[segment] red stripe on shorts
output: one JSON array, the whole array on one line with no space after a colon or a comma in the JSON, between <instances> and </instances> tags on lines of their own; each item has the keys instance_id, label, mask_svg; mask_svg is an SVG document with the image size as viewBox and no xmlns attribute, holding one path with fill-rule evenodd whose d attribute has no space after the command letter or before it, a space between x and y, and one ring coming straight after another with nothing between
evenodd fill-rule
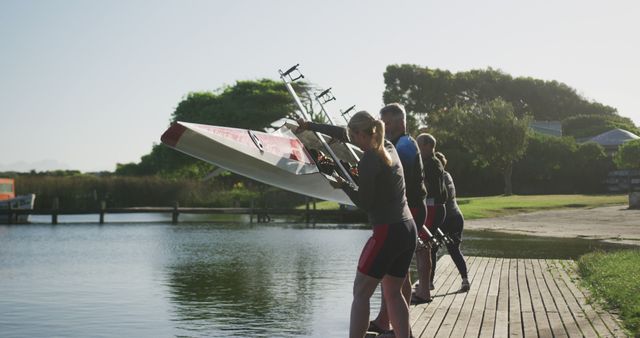
<instances>
[{"instance_id":1,"label":"red stripe on shorts","mask_svg":"<svg viewBox=\"0 0 640 338\"><path fill-rule=\"evenodd\" d=\"M358 271L364 274L369 274L370 269L383 246L385 241L387 237L388 232L389 224L382 224L374 226L373 231L374 232L366 244L361 254L358 265Z\"/></svg>"},{"instance_id":2,"label":"red stripe on shorts","mask_svg":"<svg viewBox=\"0 0 640 338\"><path fill-rule=\"evenodd\" d=\"M410 208L410 213L411 211L412 216L415 220L416 217L417 212L418 213L419 208Z\"/></svg>"},{"instance_id":3,"label":"red stripe on shorts","mask_svg":"<svg viewBox=\"0 0 640 338\"><path fill-rule=\"evenodd\" d=\"M435 219L436 213L435 206L428 205L427 208L427 218L425 224L426 227L431 230L433 227Z\"/></svg>"}]
</instances>

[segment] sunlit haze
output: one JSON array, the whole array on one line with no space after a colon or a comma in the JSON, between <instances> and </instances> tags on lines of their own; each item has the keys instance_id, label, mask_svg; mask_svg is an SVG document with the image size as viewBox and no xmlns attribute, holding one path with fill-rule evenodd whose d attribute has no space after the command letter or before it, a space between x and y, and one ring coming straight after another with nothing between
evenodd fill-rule
<instances>
[{"instance_id":1,"label":"sunlit haze","mask_svg":"<svg viewBox=\"0 0 640 338\"><path fill-rule=\"evenodd\" d=\"M576 89L584 97L617 108L619 114L640 123L639 91L640 61L640 3L633 1L392 1L49 1L1 0L0 5L0 124L4 142L0 170L28 170L75 169L83 171L115 170L116 163L137 162L158 141L178 103L188 92L214 90L239 80L278 79L278 71L299 62L307 80L321 87L332 87L337 100L328 107L335 110L351 106L376 112L382 106L383 74L387 65L407 63L456 71L492 67L513 75L560 81Z\"/></svg>"}]
</instances>

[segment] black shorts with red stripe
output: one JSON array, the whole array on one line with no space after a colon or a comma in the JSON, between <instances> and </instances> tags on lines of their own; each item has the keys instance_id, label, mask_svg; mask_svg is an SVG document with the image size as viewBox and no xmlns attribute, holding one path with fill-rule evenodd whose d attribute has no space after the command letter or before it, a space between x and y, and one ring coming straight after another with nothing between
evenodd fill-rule
<instances>
[{"instance_id":1,"label":"black shorts with red stripe","mask_svg":"<svg viewBox=\"0 0 640 338\"><path fill-rule=\"evenodd\" d=\"M410 207L410 210L413 217L415 223L417 227L419 227L426 222L427 212L426 206L424 203L421 205L419 205L415 207Z\"/></svg>"},{"instance_id":2,"label":"black shorts with red stripe","mask_svg":"<svg viewBox=\"0 0 640 338\"><path fill-rule=\"evenodd\" d=\"M443 223L445 219L446 215L446 207L442 204L437 204L433 205L427 205L427 213L426 220L424 224L431 232L440 227ZM420 226L419 235L420 239L426 242L430 239L427 233Z\"/></svg>"},{"instance_id":3,"label":"black shorts with red stripe","mask_svg":"<svg viewBox=\"0 0 640 338\"><path fill-rule=\"evenodd\" d=\"M365 246L360 257L358 267L358 271L364 274L377 279L382 279L385 275L389 275L400 278L404 278L407 274L411 260L417 244L416 229L415 223L412 219L401 222L390 224L382 224L374 225L373 230L373 234Z\"/></svg>"}]
</instances>

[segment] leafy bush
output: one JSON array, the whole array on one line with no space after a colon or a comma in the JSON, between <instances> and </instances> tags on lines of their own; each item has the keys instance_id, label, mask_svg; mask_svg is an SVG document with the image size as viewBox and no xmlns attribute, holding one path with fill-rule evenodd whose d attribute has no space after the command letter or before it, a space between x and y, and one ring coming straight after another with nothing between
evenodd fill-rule
<instances>
[{"instance_id":1,"label":"leafy bush","mask_svg":"<svg viewBox=\"0 0 640 338\"><path fill-rule=\"evenodd\" d=\"M517 193L537 194L550 193L565 193L572 190L572 167L571 163L573 155L577 148L576 142L571 138L561 138L537 134L530 136L528 148L524 156L514 167L514 185Z\"/></svg>"},{"instance_id":2,"label":"leafy bush","mask_svg":"<svg viewBox=\"0 0 640 338\"><path fill-rule=\"evenodd\" d=\"M635 125L631 119L617 115L577 115L566 119L562 121L563 136L572 136L576 138L583 138L596 136L609 130L619 128L638 134L640 131Z\"/></svg>"},{"instance_id":3,"label":"leafy bush","mask_svg":"<svg viewBox=\"0 0 640 338\"><path fill-rule=\"evenodd\" d=\"M438 133L434 133L438 141L438 145L437 150L445 154L448 162L445 170L451 174L455 182L456 188L456 193L461 196L484 196L501 194L503 191L503 180L501 172L475 160L476 157L462 146L458 140Z\"/></svg>"},{"instance_id":4,"label":"leafy bush","mask_svg":"<svg viewBox=\"0 0 640 338\"><path fill-rule=\"evenodd\" d=\"M249 207L254 200L256 207L264 206L275 207L291 207L299 204L305 199L299 195L269 187L263 184L230 174L219 176L212 180L205 181L192 179L171 179L149 176L139 177L97 176L88 174L69 176L55 176L22 174L15 175L17 194L37 193L35 209L42 210L51 209L53 198L58 198L60 209L79 209L86 210L97 209L101 201L106 201L108 207L172 206L177 201L181 206L200 207Z\"/></svg>"},{"instance_id":5,"label":"leafy bush","mask_svg":"<svg viewBox=\"0 0 640 338\"><path fill-rule=\"evenodd\" d=\"M524 157L514 167L514 189L517 193L528 194L573 193L597 193L604 192L604 182L608 173L612 169L613 165L601 146L595 143L577 144L573 138L569 137L560 138L546 135L535 134L530 136L529 145Z\"/></svg>"},{"instance_id":6,"label":"leafy bush","mask_svg":"<svg viewBox=\"0 0 640 338\"><path fill-rule=\"evenodd\" d=\"M618 150L618 151L614 157L614 161L619 169L640 169L640 139L636 139L625 143Z\"/></svg>"}]
</instances>

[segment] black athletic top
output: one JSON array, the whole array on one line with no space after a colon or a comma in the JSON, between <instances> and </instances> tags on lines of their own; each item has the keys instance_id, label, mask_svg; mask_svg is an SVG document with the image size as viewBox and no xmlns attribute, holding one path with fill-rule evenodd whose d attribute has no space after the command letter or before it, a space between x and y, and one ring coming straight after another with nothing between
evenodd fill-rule
<instances>
[{"instance_id":1,"label":"black athletic top","mask_svg":"<svg viewBox=\"0 0 640 338\"><path fill-rule=\"evenodd\" d=\"M390 141L394 144L403 167L403 172L405 180L406 195L408 204L410 208L414 208L424 205L424 199L427 195L427 190L424 183L424 176L423 163L416 140L408 135L404 134ZM308 129L314 131L327 135L345 142L350 142L347 135L347 128L331 125L309 122Z\"/></svg>"},{"instance_id":2,"label":"black athletic top","mask_svg":"<svg viewBox=\"0 0 640 338\"><path fill-rule=\"evenodd\" d=\"M342 189L359 208L368 213L369 219L372 224L390 224L413 219L407 203L405 180L403 173L403 167L397 152L393 144L385 139L384 146L392 160L391 166L387 166L377 153L373 150L365 151L358 165L358 190L348 184ZM345 142L349 142L347 135L347 129L343 127L313 123L309 123L308 129L322 133Z\"/></svg>"},{"instance_id":3,"label":"black athletic top","mask_svg":"<svg viewBox=\"0 0 640 338\"><path fill-rule=\"evenodd\" d=\"M427 199L433 199L435 204L444 204L447 199L447 192L443 178L444 174L444 168L441 162L433 154L430 156L423 156L425 179L425 183L427 191Z\"/></svg>"},{"instance_id":4,"label":"black athletic top","mask_svg":"<svg viewBox=\"0 0 640 338\"><path fill-rule=\"evenodd\" d=\"M452 216L456 214L462 214L457 203L456 196L456 192L454 183L450 173L444 171L444 180L446 187L448 195L448 199L447 199L445 204L446 208L446 216Z\"/></svg>"},{"instance_id":5,"label":"black athletic top","mask_svg":"<svg viewBox=\"0 0 640 338\"><path fill-rule=\"evenodd\" d=\"M402 164L405 181L407 201L410 208L414 208L424 206L424 199L427 195L427 191L424 184L424 174L422 158L416 141L409 135L403 134L391 141L395 146Z\"/></svg>"},{"instance_id":6,"label":"black athletic top","mask_svg":"<svg viewBox=\"0 0 640 338\"><path fill-rule=\"evenodd\" d=\"M385 147L392 160L391 166L387 166L379 154L372 150L365 151L358 165L359 178L358 183L358 191L354 190L352 186L348 185L343 188L345 192L358 207L368 213L369 219L372 224L391 224L413 219L407 203L402 165L395 148L389 141L385 140Z\"/></svg>"},{"instance_id":7,"label":"black athletic top","mask_svg":"<svg viewBox=\"0 0 640 338\"><path fill-rule=\"evenodd\" d=\"M339 140L343 142L350 142L347 132L347 128L333 125L325 124L321 124L312 122L308 122L307 129L327 135L331 137Z\"/></svg>"}]
</instances>

